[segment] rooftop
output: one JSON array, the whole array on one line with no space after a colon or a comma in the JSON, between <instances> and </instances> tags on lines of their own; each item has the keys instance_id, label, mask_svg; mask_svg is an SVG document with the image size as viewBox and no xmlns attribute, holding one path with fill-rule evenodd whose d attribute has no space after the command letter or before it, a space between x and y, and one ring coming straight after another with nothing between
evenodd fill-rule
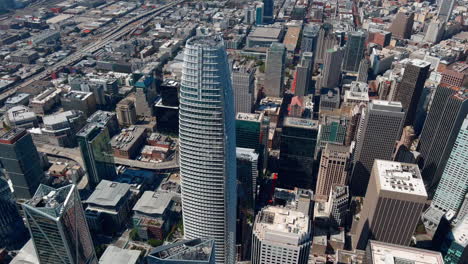
<instances>
[{"instance_id":1,"label":"rooftop","mask_svg":"<svg viewBox=\"0 0 468 264\"><path fill-rule=\"evenodd\" d=\"M280 38L282 30L281 28L271 27L258 27L248 36L251 38L261 38L274 39L276 40Z\"/></svg>"},{"instance_id":2,"label":"rooftop","mask_svg":"<svg viewBox=\"0 0 468 264\"><path fill-rule=\"evenodd\" d=\"M1 143L6 144L13 144L20 138L25 134L26 134L26 130L24 129L19 128L16 128L8 130L4 129L0 130L0 145Z\"/></svg>"},{"instance_id":3,"label":"rooftop","mask_svg":"<svg viewBox=\"0 0 468 264\"><path fill-rule=\"evenodd\" d=\"M401 263L424 264L443 264L444 262L442 256L440 252L438 252L403 246L371 240L369 242L370 253L373 261L372 264L396 264Z\"/></svg>"},{"instance_id":4,"label":"rooftop","mask_svg":"<svg viewBox=\"0 0 468 264\"><path fill-rule=\"evenodd\" d=\"M285 244L298 245L303 243L303 241L310 238L311 227L309 217L300 212L277 206L268 206L261 211L257 216L254 226L254 233L261 239L285 243Z\"/></svg>"},{"instance_id":5,"label":"rooftop","mask_svg":"<svg viewBox=\"0 0 468 264\"><path fill-rule=\"evenodd\" d=\"M114 112L110 112L99 110L98 110L90 116L87 120L88 123L95 123L102 126L105 126L109 120L113 118L117 114Z\"/></svg>"},{"instance_id":6,"label":"rooftop","mask_svg":"<svg viewBox=\"0 0 468 264\"><path fill-rule=\"evenodd\" d=\"M295 127L301 128L318 129L319 125L318 121L316 120L308 119L304 118L286 117L284 120L284 126Z\"/></svg>"},{"instance_id":7,"label":"rooftop","mask_svg":"<svg viewBox=\"0 0 468 264\"><path fill-rule=\"evenodd\" d=\"M403 112L403 108L401 102L394 101L376 100L372 100L369 106L370 109L378 110L382 111L397 112Z\"/></svg>"},{"instance_id":8,"label":"rooftop","mask_svg":"<svg viewBox=\"0 0 468 264\"><path fill-rule=\"evenodd\" d=\"M262 115L259 113L238 113L236 116L236 120L253 121L255 121L260 122L261 118Z\"/></svg>"},{"instance_id":9,"label":"rooftop","mask_svg":"<svg viewBox=\"0 0 468 264\"><path fill-rule=\"evenodd\" d=\"M199 263L203 261L210 264L214 254L214 240L202 239L194 239L192 240L188 240L182 241L167 245L164 245L153 249L149 255L150 258L155 258L161 260L170 260L193 261Z\"/></svg>"},{"instance_id":10,"label":"rooftop","mask_svg":"<svg viewBox=\"0 0 468 264\"><path fill-rule=\"evenodd\" d=\"M254 149L244 148L237 147L236 149L236 153L237 159L241 159L245 160L254 161L258 160L259 155L257 153L256 154Z\"/></svg>"},{"instance_id":11,"label":"rooftop","mask_svg":"<svg viewBox=\"0 0 468 264\"><path fill-rule=\"evenodd\" d=\"M420 59L413 59L408 63L410 63L415 66L422 68L427 67L431 65L431 63Z\"/></svg>"},{"instance_id":12,"label":"rooftop","mask_svg":"<svg viewBox=\"0 0 468 264\"><path fill-rule=\"evenodd\" d=\"M202 36L196 36L189 39L186 44L188 46L193 45L191 46L211 47L215 47L219 45L224 45L223 42L223 38L219 35L206 35Z\"/></svg>"},{"instance_id":13,"label":"rooftop","mask_svg":"<svg viewBox=\"0 0 468 264\"><path fill-rule=\"evenodd\" d=\"M97 186L93 193L91 195L86 201L86 203L91 204L102 206L115 206L119 203L122 198L126 196L130 189L130 184L114 182L106 180L102 180Z\"/></svg>"},{"instance_id":14,"label":"rooftop","mask_svg":"<svg viewBox=\"0 0 468 264\"><path fill-rule=\"evenodd\" d=\"M404 193L427 197L426 190L417 164L402 163L400 162L381 160L375 160L374 164L377 168L380 185L380 189L388 191Z\"/></svg>"},{"instance_id":15,"label":"rooftop","mask_svg":"<svg viewBox=\"0 0 468 264\"><path fill-rule=\"evenodd\" d=\"M467 247L468 245L468 214L466 215L465 215L463 219L457 224L453 230L453 235L456 242L460 245L464 247Z\"/></svg>"},{"instance_id":16,"label":"rooftop","mask_svg":"<svg viewBox=\"0 0 468 264\"><path fill-rule=\"evenodd\" d=\"M70 185L56 189L45 185L41 184L38 188L35 194L29 201L24 204L25 208L32 210L36 210L55 218L62 215L66 205L70 200L72 193L75 189L75 185Z\"/></svg>"},{"instance_id":17,"label":"rooftop","mask_svg":"<svg viewBox=\"0 0 468 264\"><path fill-rule=\"evenodd\" d=\"M129 150L135 143L137 141L146 133L146 129L143 127L131 126L131 127L124 129L122 129L121 133L112 138L111 143L112 148L114 148L124 150Z\"/></svg>"},{"instance_id":18,"label":"rooftop","mask_svg":"<svg viewBox=\"0 0 468 264\"><path fill-rule=\"evenodd\" d=\"M163 215L165 211L171 203L174 194L169 192L161 192L145 191L141 198L137 202L133 208L133 211L140 212L144 214L151 215Z\"/></svg>"},{"instance_id":19,"label":"rooftop","mask_svg":"<svg viewBox=\"0 0 468 264\"><path fill-rule=\"evenodd\" d=\"M99 264L135 264L139 263L140 253L142 253L138 250L134 250L122 249L112 245L109 245L106 249L103 254L99 260Z\"/></svg>"},{"instance_id":20,"label":"rooftop","mask_svg":"<svg viewBox=\"0 0 468 264\"><path fill-rule=\"evenodd\" d=\"M81 111L71 110L69 111L62 112L57 114L44 116L43 121L44 125L51 125L55 124L68 123L71 118L80 116L82 113Z\"/></svg>"}]
</instances>

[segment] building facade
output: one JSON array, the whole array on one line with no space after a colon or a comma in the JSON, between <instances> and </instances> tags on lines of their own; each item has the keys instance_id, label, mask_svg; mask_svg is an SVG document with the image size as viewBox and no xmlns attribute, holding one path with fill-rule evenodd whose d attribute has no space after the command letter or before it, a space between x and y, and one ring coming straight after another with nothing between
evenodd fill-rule
<instances>
[{"instance_id":1,"label":"building facade","mask_svg":"<svg viewBox=\"0 0 468 264\"><path fill-rule=\"evenodd\" d=\"M284 79L284 74L286 59L286 49L284 45L280 43L272 43L270 47L267 51L265 67L265 78L264 91L267 96L282 97L283 93Z\"/></svg>"},{"instance_id":2,"label":"building facade","mask_svg":"<svg viewBox=\"0 0 468 264\"><path fill-rule=\"evenodd\" d=\"M331 191L332 186L337 184L342 185L347 185L349 180L351 165L351 157L350 148L347 146L343 146L332 144L327 144L323 152L321 157L316 189L315 195L318 196L328 197Z\"/></svg>"},{"instance_id":3,"label":"building facade","mask_svg":"<svg viewBox=\"0 0 468 264\"><path fill-rule=\"evenodd\" d=\"M357 31L353 32L349 32L343 59L342 70L348 72L358 72L360 63L364 55L366 38L367 38L366 33L362 31Z\"/></svg>"},{"instance_id":4,"label":"building facade","mask_svg":"<svg viewBox=\"0 0 468 264\"><path fill-rule=\"evenodd\" d=\"M204 237L210 237L215 240L216 256L216 263L234 264L235 257L236 181L235 118L230 73L223 41L221 36L211 36L194 37L187 42L184 57L184 63L180 93L179 135L180 141L180 167L182 191L183 217L185 237L189 239ZM203 73L209 73L208 77L201 77Z\"/></svg>"}]
</instances>

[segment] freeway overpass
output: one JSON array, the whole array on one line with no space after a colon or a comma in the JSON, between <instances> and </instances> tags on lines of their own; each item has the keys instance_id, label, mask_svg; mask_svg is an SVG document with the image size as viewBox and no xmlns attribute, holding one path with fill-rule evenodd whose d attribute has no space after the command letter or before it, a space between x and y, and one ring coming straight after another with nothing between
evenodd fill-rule
<instances>
[{"instance_id":1,"label":"freeway overpass","mask_svg":"<svg viewBox=\"0 0 468 264\"><path fill-rule=\"evenodd\" d=\"M179 168L179 155L177 151L175 157L171 160L158 163L146 162L121 158L114 157L115 164L136 168L150 170L171 170ZM84 168L84 163L81 156L80 150L77 148L66 148L55 146L47 145L39 143L35 143L37 150L52 156L64 158L74 160Z\"/></svg>"},{"instance_id":2,"label":"freeway overpass","mask_svg":"<svg viewBox=\"0 0 468 264\"><path fill-rule=\"evenodd\" d=\"M122 23L108 33L101 37L96 42L92 43L69 56L63 60L58 62L46 70L41 72L21 81L22 82L5 91L0 94L0 102L2 102L15 93L20 89L28 86L34 82L45 79L50 73L59 69L62 67L79 62L81 60L86 56L93 53L102 48L110 42L119 39L141 25L147 23L155 16L179 4L184 2L184 0L180 0L154 9L141 14L129 20ZM135 23L144 18L147 18L139 23Z\"/></svg>"}]
</instances>

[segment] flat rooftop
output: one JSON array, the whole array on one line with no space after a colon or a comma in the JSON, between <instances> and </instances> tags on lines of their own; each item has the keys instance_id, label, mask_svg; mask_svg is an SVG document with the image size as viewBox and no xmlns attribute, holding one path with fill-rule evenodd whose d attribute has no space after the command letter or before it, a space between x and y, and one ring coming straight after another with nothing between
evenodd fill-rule
<instances>
[{"instance_id":1,"label":"flat rooftop","mask_svg":"<svg viewBox=\"0 0 468 264\"><path fill-rule=\"evenodd\" d=\"M259 113L238 113L236 116L236 120L253 121L260 122L261 116L261 114Z\"/></svg>"},{"instance_id":2,"label":"flat rooftop","mask_svg":"<svg viewBox=\"0 0 468 264\"><path fill-rule=\"evenodd\" d=\"M202 263L202 261L207 263L211 263L212 258L214 254L214 240L204 239L195 239L191 240L186 240L167 245L160 246L152 250L148 256L150 258L155 258L159 260L165 260L174 261L174 263L181 262L187 262L192 261L195 263Z\"/></svg>"},{"instance_id":3,"label":"flat rooftop","mask_svg":"<svg viewBox=\"0 0 468 264\"><path fill-rule=\"evenodd\" d=\"M401 102L394 101L376 100L372 100L369 106L369 108L376 110L394 112L403 112L403 108Z\"/></svg>"},{"instance_id":4,"label":"flat rooftop","mask_svg":"<svg viewBox=\"0 0 468 264\"><path fill-rule=\"evenodd\" d=\"M468 245L468 215L464 215L466 216L457 224L453 230L453 233L455 241L460 245L464 247L467 247Z\"/></svg>"},{"instance_id":5,"label":"flat rooftop","mask_svg":"<svg viewBox=\"0 0 468 264\"><path fill-rule=\"evenodd\" d=\"M4 129L0 130L0 145L1 143L6 144L13 144L20 138L25 134L26 134L26 130L24 129L19 128L16 128L8 130Z\"/></svg>"},{"instance_id":6,"label":"flat rooftop","mask_svg":"<svg viewBox=\"0 0 468 264\"><path fill-rule=\"evenodd\" d=\"M316 120L308 119L304 118L286 117L284 120L284 126L294 127L303 128L314 129L318 129L319 125L318 121Z\"/></svg>"},{"instance_id":7,"label":"flat rooftop","mask_svg":"<svg viewBox=\"0 0 468 264\"><path fill-rule=\"evenodd\" d=\"M65 207L66 203L70 201L71 197L71 193L74 191L75 187L74 185L70 185L56 189L45 185L41 184L38 188L34 196L28 201L23 205L30 210L35 210L40 211L45 214L49 215L55 218L61 216Z\"/></svg>"},{"instance_id":8,"label":"flat rooftop","mask_svg":"<svg viewBox=\"0 0 468 264\"><path fill-rule=\"evenodd\" d=\"M133 211L139 212L148 215L163 215L164 213L171 203L174 194L169 192L161 192L145 191L141 198L137 202L133 208Z\"/></svg>"},{"instance_id":9,"label":"flat rooftop","mask_svg":"<svg viewBox=\"0 0 468 264\"><path fill-rule=\"evenodd\" d=\"M102 180L97 186L93 193L91 195L86 201L86 203L101 206L108 206L112 207L116 206L120 201L130 190L130 185L125 183L114 182L106 180Z\"/></svg>"},{"instance_id":10,"label":"flat rooftop","mask_svg":"<svg viewBox=\"0 0 468 264\"><path fill-rule=\"evenodd\" d=\"M381 160L375 160L374 164L377 168L380 185L380 189L393 192L397 192L421 196L427 197L426 191L421 175L420 171L417 164L401 163L401 162Z\"/></svg>"},{"instance_id":11,"label":"flat rooftop","mask_svg":"<svg viewBox=\"0 0 468 264\"><path fill-rule=\"evenodd\" d=\"M122 150L127 151L134 146L135 143L146 133L146 129L143 127L130 126L130 127L122 130L121 133L113 137L110 143L111 143L112 148L118 149Z\"/></svg>"},{"instance_id":12,"label":"flat rooftop","mask_svg":"<svg viewBox=\"0 0 468 264\"><path fill-rule=\"evenodd\" d=\"M288 244L299 245L306 239L310 238L311 227L309 217L300 212L281 207L273 206L268 206L261 211L257 216L254 226L254 233L261 239L268 240Z\"/></svg>"},{"instance_id":13,"label":"flat rooftop","mask_svg":"<svg viewBox=\"0 0 468 264\"><path fill-rule=\"evenodd\" d=\"M250 35L249 33L249 38L261 38L268 39L277 40L280 38L282 30L281 28L271 27L257 27Z\"/></svg>"},{"instance_id":14,"label":"flat rooftop","mask_svg":"<svg viewBox=\"0 0 468 264\"><path fill-rule=\"evenodd\" d=\"M236 155L237 159L241 159L245 160L254 161L258 160L259 155L257 153L256 154L254 149L244 148L237 147L236 150Z\"/></svg>"},{"instance_id":15,"label":"flat rooftop","mask_svg":"<svg viewBox=\"0 0 468 264\"><path fill-rule=\"evenodd\" d=\"M141 251L137 250L122 249L112 245L109 245L106 249L103 254L99 260L99 264L135 264L139 263L140 255Z\"/></svg>"},{"instance_id":16,"label":"flat rooftop","mask_svg":"<svg viewBox=\"0 0 468 264\"><path fill-rule=\"evenodd\" d=\"M409 63L415 66L422 68L427 67L431 65L431 63L420 59L413 59L409 61Z\"/></svg>"},{"instance_id":17,"label":"flat rooftop","mask_svg":"<svg viewBox=\"0 0 468 264\"><path fill-rule=\"evenodd\" d=\"M412 247L409 247L392 244L371 240L369 242L370 254L372 258L372 264L396 264L400 263L423 264L443 264L444 262L442 256L440 252L425 250Z\"/></svg>"}]
</instances>

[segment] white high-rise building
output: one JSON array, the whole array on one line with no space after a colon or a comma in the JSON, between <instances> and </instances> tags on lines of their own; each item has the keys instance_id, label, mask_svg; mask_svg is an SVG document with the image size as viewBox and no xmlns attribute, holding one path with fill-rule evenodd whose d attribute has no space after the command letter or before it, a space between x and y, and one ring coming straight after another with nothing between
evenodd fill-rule
<instances>
[{"instance_id":1,"label":"white high-rise building","mask_svg":"<svg viewBox=\"0 0 468 264\"><path fill-rule=\"evenodd\" d=\"M179 129L180 145L180 164L182 195L182 207L185 238L190 239L206 237L215 239L215 249L216 263L230 264L235 262L236 183L236 151L234 106L229 67L222 37L210 35L194 37L188 40L185 48L180 95Z\"/></svg>"},{"instance_id":2,"label":"white high-rise building","mask_svg":"<svg viewBox=\"0 0 468 264\"><path fill-rule=\"evenodd\" d=\"M311 240L311 223L309 217L302 212L296 211L282 207L270 206L263 209L258 213L254 224L252 254L252 264L304 264L308 263Z\"/></svg>"}]
</instances>

